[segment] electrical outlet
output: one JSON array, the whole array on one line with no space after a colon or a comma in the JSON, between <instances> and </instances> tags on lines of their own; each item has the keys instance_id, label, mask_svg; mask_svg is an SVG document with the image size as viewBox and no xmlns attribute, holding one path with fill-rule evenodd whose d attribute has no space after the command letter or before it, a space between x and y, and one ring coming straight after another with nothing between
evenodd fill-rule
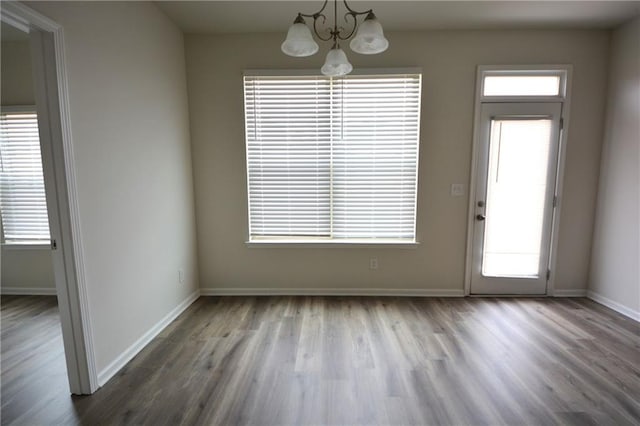
<instances>
[{"instance_id":1,"label":"electrical outlet","mask_svg":"<svg viewBox=\"0 0 640 426\"><path fill-rule=\"evenodd\" d=\"M378 268L378 259L376 258L370 258L369 261L369 269L372 270L377 270Z\"/></svg>"},{"instance_id":2,"label":"electrical outlet","mask_svg":"<svg viewBox=\"0 0 640 426\"><path fill-rule=\"evenodd\" d=\"M180 284L184 284L184 271L181 269L179 269L178 272L178 279Z\"/></svg>"}]
</instances>

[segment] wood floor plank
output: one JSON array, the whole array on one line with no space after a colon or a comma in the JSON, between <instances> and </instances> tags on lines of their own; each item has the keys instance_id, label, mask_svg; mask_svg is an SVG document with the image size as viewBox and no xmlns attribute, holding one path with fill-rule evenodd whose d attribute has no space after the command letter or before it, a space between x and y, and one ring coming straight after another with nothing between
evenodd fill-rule
<instances>
[{"instance_id":1,"label":"wood floor plank","mask_svg":"<svg viewBox=\"0 0 640 426\"><path fill-rule=\"evenodd\" d=\"M507 298L287 297L201 297L165 329L101 389L89 397L69 397L55 297L2 296L1 384L1 425L32 424L265 425L560 425L640 425L640 324L587 299Z\"/></svg>"}]
</instances>

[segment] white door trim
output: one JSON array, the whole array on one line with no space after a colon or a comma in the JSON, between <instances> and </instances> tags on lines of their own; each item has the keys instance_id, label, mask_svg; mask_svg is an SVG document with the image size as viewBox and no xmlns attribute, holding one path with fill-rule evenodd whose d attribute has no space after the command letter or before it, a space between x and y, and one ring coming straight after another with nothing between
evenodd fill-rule
<instances>
[{"instance_id":1,"label":"white door trim","mask_svg":"<svg viewBox=\"0 0 640 426\"><path fill-rule=\"evenodd\" d=\"M41 131L44 137L41 143L45 148L42 154L45 177L56 196L53 204L56 208L50 220L56 220L52 232L57 228L58 235L51 234L57 241L60 255L54 256L57 294L59 302L64 345L71 392L75 394L90 394L98 389L98 385L84 263L71 129L63 28L55 22L21 3L10 1L4 1L0 13L2 21L21 28L35 30L35 40L32 44L32 54L36 84L36 94L39 114L46 124Z\"/></svg>"},{"instance_id":2,"label":"white door trim","mask_svg":"<svg viewBox=\"0 0 640 426\"><path fill-rule=\"evenodd\" d=\"M562 102L562 117L563 125L560 131L560 137L558 151L558 167L556 175L556 207L553 213L551 242L549 262L550 275L547 284L547 296L553 296L555 292L555 286L557 266L557 252L559 240L559 227L563 196L564 175L566 160L566 149L568 141L568 134L572 86L572 76L573 66L569 64L556 64L552 65L480 65L477 70L476 81L472 151L470 174L468 209L467 235L465 261L464 294L468 296L471 292L472 259L473 241L473 229L475 221L475 211L478 161L480 157L479 152L481 145L480 125L481 125L482 80L485 71L500 70L566 70L566 75L563 99L554 99ZM533 102L548 102L549 98L539 98L529 97L525 99L513 99L514 102L520 101ZM504 102L509 100L500 97L496 102Z\"/></svg>"}]
</instances>

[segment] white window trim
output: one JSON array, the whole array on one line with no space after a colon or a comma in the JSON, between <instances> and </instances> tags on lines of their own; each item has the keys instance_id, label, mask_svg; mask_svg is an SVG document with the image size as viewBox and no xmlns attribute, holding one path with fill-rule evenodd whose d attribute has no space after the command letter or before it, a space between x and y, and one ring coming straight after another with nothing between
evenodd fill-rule
<instances>
[{"instance_id":1,"label":"white window trim","mask_svg":"<svg viewBox=\"0 0 640 426\"><path fill-rule=\"evenodd\" d=\"M352 240L338 241L310 240L309 239L296 241L286 240L278 241L268 240L270 241L248 240L244 242L246 246L252 248L306 248L362 248L371 249L392 247L402 249L416 249L421 243L417 241L390 240L386 241L372 241L360 242Z\"/></svg>"},{"instance_id":2,"label":"white window trim","mask_svg":"<svg viewBox=\"0 0 640 426\"><path fill-rule=\"evenodd\" d=\"M340 240L336 239L316 238L284 239L280 240L272 239L266 239L262 241L251 237L248 231L245 240L245 245L250 248L345 248L349 247L358 248L376 248L389 247L405 249L416 249L420 244L417 232L418 204L418 188L416 190L415 199L414 232L414 239L373 239L361 241L353 239ZM243 71L243 77L268 76L286 77L309 76L319 75L316 69L248 69ZM422 74L424 70L420 67L403 67L401 68L361 68L355 69L349 74L360 76L394 74ZM417 172L415 178L416 189L418 186L420 135L418 133L418 148L416 164ZM418 109L419 125L422 121L422 83L420 89L420 100ZM247 231L250 229L250 208L247 204ZM247 195L249 192L249 177L247 168L246 173L246 185Z\"/></svg>"}]
</instances>

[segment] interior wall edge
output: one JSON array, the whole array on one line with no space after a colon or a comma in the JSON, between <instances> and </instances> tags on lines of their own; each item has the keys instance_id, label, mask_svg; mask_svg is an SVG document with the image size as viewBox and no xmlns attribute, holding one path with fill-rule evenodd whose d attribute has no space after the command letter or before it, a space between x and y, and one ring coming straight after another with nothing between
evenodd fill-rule
<instances>
[{"instance_id":1,"label":"interior wall edge","mask_svg":"<svg viewBox=\"0 0 640 426\"><path fill-rule=\"evenodd\" d=\"M104 368L98 374L98 380L99 386L103 386L114 376L132 359L175 319L180 315L194 302L200 297L200 291L198 289L192 293L146 332L142 336L126 349Z\"/></svg>"},{"instance_id":2,"label":"interior wall edge","mask_svg":"<svg viewBox=\"0 0 640 426\"><path fill-rule=\"evenodd\" d=\"M635 310L630 308L604 296L601 294L594 291L589 290L587 293L587 297L592 300L613 310L621 314L638 322L640 322L640 310Z\"/></svg>"}]
</instances>

